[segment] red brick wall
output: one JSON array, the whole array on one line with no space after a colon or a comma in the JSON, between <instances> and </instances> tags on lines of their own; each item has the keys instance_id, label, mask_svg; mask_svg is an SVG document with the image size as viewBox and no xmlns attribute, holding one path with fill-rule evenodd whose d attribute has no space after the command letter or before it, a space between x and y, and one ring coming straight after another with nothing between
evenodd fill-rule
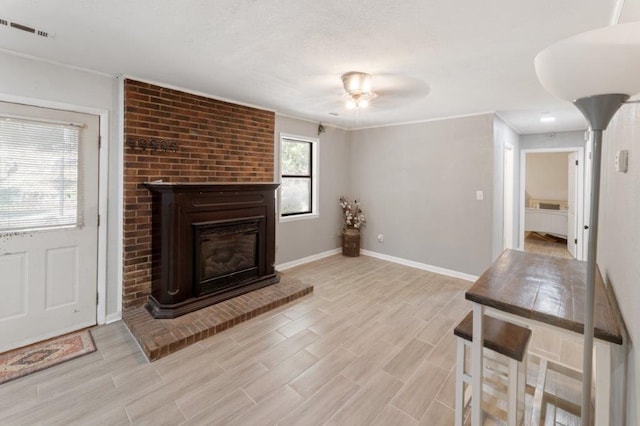
<instances>
[{"instance_id":1,"label":"red brick wall","mask_svg":"<svg viewBox=\"0 0 640 426\"><path fill-rule=\"evenodd\" d=\"M166 182L274 182L274 113L234 104L128 79L124 83L124 242L123 307L125 311L143 305L151 291L151 217L150 194L141 184L148 181L161 179ZM178 150L171 150L173 141ZM140 147L146 144L146 150Z\"/></svg>"}]
</instances>

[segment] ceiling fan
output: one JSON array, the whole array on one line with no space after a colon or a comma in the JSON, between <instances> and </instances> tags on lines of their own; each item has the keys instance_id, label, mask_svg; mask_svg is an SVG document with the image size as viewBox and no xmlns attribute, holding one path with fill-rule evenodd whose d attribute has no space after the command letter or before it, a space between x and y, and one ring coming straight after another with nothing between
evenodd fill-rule
<instances>
[{"instance_id":1,"label":"ceiling fan","mask_svg":"<svg viewBox=\"0 0 640 426\"><path fill-rule=\"evenodd\" d=\"M429 93L429 87L424 81L406 76L386 74L381 74L376 77L376 84L380 89L374 92L373 89L373 78L371 74L357 71L351 71L342 75L341 78L345 92L343 96L346 100L345 105L347 109L356 109L365 108L372 104L380 106L389 107L406 104L424 97Z\"/></svg>"}]
</instances>

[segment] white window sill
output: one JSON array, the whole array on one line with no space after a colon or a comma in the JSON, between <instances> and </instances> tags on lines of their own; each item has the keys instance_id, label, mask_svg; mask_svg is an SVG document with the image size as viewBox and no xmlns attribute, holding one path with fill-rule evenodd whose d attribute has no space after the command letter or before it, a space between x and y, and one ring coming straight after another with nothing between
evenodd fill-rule
<instances>
[{"instance_id":1,"label":"white window sill","mask_svg":"<svg viewBox=\"0 0 640 426\"><path fill-rule=\"evenodd\" d=\"M282 223L298 221L302 220L315 219L319 217L319 213L310 213L306 214L297 215L289 216L280 216L279 218L279 222Z\"/></svg>"}]
</instances>

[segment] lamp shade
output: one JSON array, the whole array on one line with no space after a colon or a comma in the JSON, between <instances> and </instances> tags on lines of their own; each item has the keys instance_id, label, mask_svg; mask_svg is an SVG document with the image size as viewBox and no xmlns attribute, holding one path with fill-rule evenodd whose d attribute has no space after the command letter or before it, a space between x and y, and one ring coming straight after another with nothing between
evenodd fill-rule
<instances>
[{"instance_id":1,"label":"lamp shade","mask_svg":"<svg viewBox=\"0 0 640 426\"><path fill-rule=\"evenodd\" d=\"M535 67L538 78L546 90L555 95L570 102L589 96L609 94L622 94L632 96L640 93L640 21L606 27L576 35L561 41L539 52L535 59Z\"/></svg>"}]
</instances>

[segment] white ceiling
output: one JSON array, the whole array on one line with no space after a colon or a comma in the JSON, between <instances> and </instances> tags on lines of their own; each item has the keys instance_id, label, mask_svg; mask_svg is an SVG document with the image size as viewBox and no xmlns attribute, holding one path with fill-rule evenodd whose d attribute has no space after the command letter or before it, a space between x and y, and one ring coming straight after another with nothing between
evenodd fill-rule
<instances>
[{"instance_id":1,"label":"white ceiling","mask_svg":"<svg viewBox=\"0 0 640 426\"><path fill-rule=\"evenodd\" d=\"M531 1L495 0L407 0L401 1L365 0L209 0L2 0L0 17L56 34L50 40L0 25L0 49L115 75L126 75L273 110L279 113L350 128L360 128L495 111L521 134L581 129L586 125L575 108L545 92L535 76L533 57L545 47L570 35L608 25L620 0L545 0ZM367 110L349 111L345 109L340 74L353 70L371 73L378 97ZM626 0L620 21L635 20L639 13L638 0ZM558 115L555 123L545 125L538 120L543 113Z\"/></svg>"}]
</instances>

